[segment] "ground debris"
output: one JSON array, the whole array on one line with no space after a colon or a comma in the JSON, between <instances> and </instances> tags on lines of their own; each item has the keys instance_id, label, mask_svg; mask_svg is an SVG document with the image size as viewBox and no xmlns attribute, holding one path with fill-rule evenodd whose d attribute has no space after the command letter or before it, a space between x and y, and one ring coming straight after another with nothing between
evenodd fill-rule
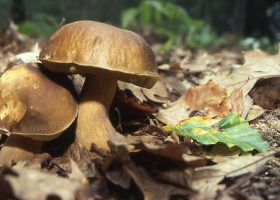
<instances>
[{"instance_id":1,"label":"ground debris","mask_svg":"<svg viewBox=\"0 0 280 200\"><path fill-rule=\"evenodd\" d=\"M158 45L153 46L159 66L159 72L162 78L152 89L144 89L130 84L119 82L117 92L110 113L111 120L119 133L110 136L110 152L100 149L94 143L89 151L74 142L74 130L69 130L72 136L66 140L63 135L55 141L45 145L44 153L36 155L32 161L17 164L12 168L2 167L0 171L0 199L82 199L127 200L204 199L278 199L280 188L280 170L279 149L280 145L279 100L279 55L268 55L258 50L254 50L243 54L230 50L223 49L216 51L193 51L186 48L175 48L166 53L162 53ZM193 116L210 116L215 119L224 116L232 112L238 112L244 114L254 128L258 129L262 135L270 144L273 151L265 154L257 154L253 152L245 154L238 148L228 148L221 144L204 146L186 137L179 136L174 133L166 132L162 127L166 124L172 125ZM17 62L25 62L36 61L40 45L33 47L37 41L19 35L12 24L6 34L0 34L0 73ZM81 76L69 77L75 84L77 93L80 93L84 78Z\"/></svg>"}]
</instances>

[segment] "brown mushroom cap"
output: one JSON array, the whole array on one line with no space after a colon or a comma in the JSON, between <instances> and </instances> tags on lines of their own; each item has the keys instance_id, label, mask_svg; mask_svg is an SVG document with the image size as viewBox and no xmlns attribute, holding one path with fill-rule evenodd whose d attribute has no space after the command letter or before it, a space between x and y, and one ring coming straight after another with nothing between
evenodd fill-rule
<instances>
[{"instance_id":1,"label":"brown mushroom cap","mask_svg":"<svg viewBox=\"0 0 280 200\"><path fill-rule=\"evenodd\" d=\"M156 83L159 78L157 71L154 54L149 46L142 37L133 32L102 23L91 21L79 21L62 26L57 32L52 35L47 44L42 50L38 59L49 69L56 72L90 74L103 74L107 76L111 76L123 81L133 83L139 86L150 88Z\"/></svg>"},{"instance_id":2,"label":"brown mushroom cap","mask_svg":"<svg viewBox=\"0 0 280 200\"><path fill-rule=\"evenodd\" d=\"M0 130L11 133L11 134L20 135L37 140L41 140L45 141L53 139L70 126L76 118L78 107L75 99L67 89L51 80L42 73L37 65L33 64L24 64L15 66L4 73L0 79Z\"/></svg>"}]
</instances>

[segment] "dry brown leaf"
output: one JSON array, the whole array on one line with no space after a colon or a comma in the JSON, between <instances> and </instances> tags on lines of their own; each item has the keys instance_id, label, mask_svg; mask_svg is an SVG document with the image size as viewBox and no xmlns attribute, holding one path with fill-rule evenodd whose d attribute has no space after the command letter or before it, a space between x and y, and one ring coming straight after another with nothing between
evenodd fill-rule
<instances>
[{"instance_id":1,"label":"dry brown leaf","mask_svg":"<svg viewBox=\"0 0 280 200\"><path fill-rule=\"evenodd\" d=\"M131 144L136 143L142 141L142 142L153 143L157 143L162 142L154 136L150 135L138 135L134 136L132 135L128 135L127 137L127 141Z\"/></svg>"},{"instance_id":2,"label":"dry brown leaf","mask_svg":"<svg viewBox=\"0 0 280 200\"><path fill-rule=\"evenodd\" d=\"M131 91L132 94L141 102L147 101L146 97L144 95L141 90L141 88L135 85L130 83L126 83L121 81L118 81L118 86L120 90L127 90Z\"/></svg>"},{"instance_id":3,"label":"dry brown leaf","mask_svg":"<svg viewBox=\"0 0 280 200\"><path fill-rule=\"evenodd\" d=\"M243 65L239 66L233 73L228 76L222 77L218 77L212 80L218 84L222 87L226 88L229 93L236 89L242 90L243 95L245 99L244 106L242 111L243 117L246 116L250 108L246 107L245 105L249 106L251 105L245 102L250 100L249 98L245 98L249 93L255 85L258 80L266 78L266 79L271 78L280 78L280 51L278 54L272 55L267 54L258 49L250 51L243 53L245 61Z\"/></svg>"},{"instance_id":4,"label":"dry brown leaf","mask_svg":"<svg viewBox=\"0 0 280 200\"><path fill-rule=\"evenodd\" d=\"M246 119L249 121L253 120L262 115L265 111L264 109L259 106L255 105L252 105L249 111L248 112Z\"/></svg>"},{"instance_id":5,"label":"dry brown leaf","mask_svg":"<svg viewBox=\"0 0 280 200\"><path fill-rule=\"evenodd\" d=\"M242 55L244 55L245 63L236 70L233 73L226 77L221 77L214 80L215 82L231 91L237 88L242 88L243 95L247 95L251 90L255 84L259 79L264 78L278 77L280 74L280 53L274 55L270 55L265 53L258 49L246 52Z\"/></svg>"},{"instance_id":6,"label":"dry brown leaf","mask_svg":"<svg viewBox=\"0 0 280 200\"><path fill-rule=\"evenodd\" d=\"M169 91L168 93L167 87L165 82L161 80L160 80L150 89L142 88L130 83L126 83L121 81L118 81L118 85L121 90L128 90L139 100L143 103L144 102L151 101L157 103L163 103L167 101L169 96Z\"/></svg>"},{"instance_id":7,"label":"dry brown leaf","mask_svg":"<svg viewBox=\"0 0 280 200\"><path fill-rule=\"evenodd\" d=\"M112 150L114 154L114 156L108 159L105 163L107 163L104 168L106 176L110 181L116 185L120 186L125 189L131 189L131 182L133 181L137 186L140 190L145 200L151 200L158 199L167 200L174 196L187 196L194 193L186 184L186 187L178 186L178 181L173 182L174 180L169 179L164 182L157 179L157 176L153 175L153 172L160 172L157 168L163 168L172 169L172 171L175 166L177 168L173 170L180 169L183 173L182 169L185 166L179 165L180 161L173 160L173 162L169 159L156 154L158 153L160 154L161 149L155 150L154 155L144 151L140 149L134 153L134 151L129 153L126 147L122 146L113 146Z\"/></svg>"},{"instance_id":8,"label":"dry brown leaf","mask_svg":"<svg viewBox=\"0 0 280 200\"><path fill-rule=\"evenodd\" d=\"M86 148L79 144L75 143L73 143L68 149L65 155L65 157L66 157L70 158L71 164L71 170L73 165L74 169L76 167L71 163L75 162L75 163L79 168L84 175L84 176L88 178L92 178L97 175L95 165L91 160L91 155L89 151ZM72 170L71 171L72 173Z\"/></svg>"},{"instance_id":9,"label":"dry brown leaf","mask_svg":"<svg viewBox=\"0 0 280 200\"><path fill-rule=\"evenodd\" d=\"M242 90L240 89L234 89L230 95L229 97L231 106L231 112L235 112L240 113L243 109L244 104L243 106L243 104L244 100Z\"/></svg>"},{"instance_id":10,"label":"dry brown leaf","mask_svg":"<svg viewBox=\"0 0 280 200\"><path fill-rule=\"evenodd\" d=\"M142 192L144 197L144 200L156 200L154 199L168 200L173 196L180 196L185 197L195 192L188 190L174 186L173 185L164 183L152 178L143 168L134 166L135 165L131 164L124 167L127 172L138 186Z\"/></svg>"},{"instance_id":11,"label":"dry brown leaf","mask_svg":"<svg viewBox=\"0 0 280 200\"><path fill-rule=\"evenodd\" d=\"M139 99L134 96L130 96L126 95L125 91L121 90L118 90L115 96L115 101L121 108L125 108L128 110L135 110L139 111L143 113L155 113L156 111L156 109L148 104L143 102L139 101Z\"/></svg>"},{"instance_id":12,"label":"dry brown leaf","mask_svg":"<svg viewBox=\"0 0 280 200\"><path fill-rule=\"evenodd\" d=\"M172 106L167 109L161 109L157 115L157 118L162 122L166 124L170 124L172 125L176 124L180 121L187 119L192 111L197 110L201 111L206 110L209 117L223 117L227 115L231 112L240 112L243 107L243 98L242 91L237 89L232 91L233 92L229 95L226 90L220 87L220 86L210 80L206 85L198 86L191 88L187 91L185 95L178 99Z\"/></svg>"},{"instance_id":13,"label":"dry brown leaf","mask_svg":"<svg viewBox=\"0 0 280 200\"><path fill-rule=\"evenodd\" d=\"M202 156L197 156L189 154L189 150L186 146L182 144L180 145L171 143L167 144L161 144L161 145L149 143L141 142L139 143L134 145L136 149L149 154L152 156L159 157L163 158L168 159L171 161L176 162L175 161L184 163L188 166L195 167L205 166L207 163L208 159Z\"/></svg>"},{"instance_id":14,"label":"dry brown leaf","mask_svg":"<svg viewBox=\"0 0 280 200\"><path fill-rule=\"evenodd\" d=\"M106 178L110 180L113 184L117 185L125 189L129 189L131 185L132 180L131 178L125 169L121 166L116 166L114 170L106 172Z\"/></svg>"},{"instance_id":15,"label":"dry brown leaf","mask_svg":"<svg viewBox=\"0 0 280 200\"><path fill-rule=\"evenodd\" d=\"M184 95L176 101L170 107L166 109L160 109L158 113L156 114L156 118L162 122L162 123L171 125L175 125L179 122L183 120L188 118L190 114L193 110L191 109L189 105L186 104Z\"/></svg>"},{"instance_id":16,"label":"dry brown leaf","mask_svg":"<svg viewBox=\"0 0 280 200\"><path fill-rule=\"evenodd\" d=\"M185 95L185 100L188 105L192 108L199 110L204 110L204 109L208 110L218 116L224 116L228 114L231 108L230 103L227 97L228 96L226 90L221 88L216 84L211 81L206 84L206 85L194 87L195 88L190 88Z\"/></svg>"},{"instance_id":17,"label":"dry brown leaf","mask_svg":"<svg viewBox=\"0 0 280 200\"><path fill-rule=\"evenodd\" d=\"M206 52L199 52L199 53L195 58L195 60L191 60L190 57L185 57L182 61L181 59L180 66L181 68L188 71L188 73L196 73L205 71L210 66L217 65L220 61L220 59L217 59L215 56L211 55L210 55Z\"/></svg>"},{"instance_id":18,"label":"dry brown leaf","mask_svg":"<svg viewBox=\"0 0 280 200\"><path fill-rule=\"evenodd\" d=\"M146 98L151 101L153 102L160 103L164 103L168 100L169 96L169 91L168 93L167 87L165 82L161 80L160 80L150 89L142 88L142 91Z\"/></svg>"},{"instance_id":19,"label":"dry brown leaf","mask_svg":"<svg viewBox=\"0 0 280 200\"><path fill-rule=\"evenodd\" d=\"M42 153L38 154L35 154L32 159L26 162L27 161L22 161L18 162L15 167L18 167L18 165L20 166L22 162L24 163L23 166L29 169L40 170L42 170L42 165L43 167L44 163L48 163L47 162L49 163L52 158L48 153Z\"/></svg>"},{"instance_id":20,"label":"dry brown leaf","mask_svg":"<svg viewBox=\"0 0 280 200\"><path fill-rule=\"evenodd\" d=\"M56 199L67 200L71 200L75 199L76 194L82 186L81 182L64 178L49 174L46 174L38 171L25 168L17 169L11 169L5 168L2 172L0 176L0 199L13 199L30 200L47 199L52 197L56 197Z\"/></svg>"},{"instance_id":21,"label":"dry brown leaf","mask_svg":"<svg viewBox=\"0 0 280 200\"><path fill-rule=\"evenodd\" d=\"M280 108L280 77L278 78L272 78L258 81L256 85L250 94L251 98L253 99L254 103L260 106L265 109L271 109L269 110Z\"/></svg>"},{"instance_id":22,"label":"dry brown leaf","mask_svg":"<svg viewBox=\"0 0 280 200\"><path fill-rule=\"evenodd\" d=\"M196 168L194 172L193 176L189 183L195 190L199 191L199 193L203 193L208 195L209 199L211 199L211 197L215 197L217 191L224 188L225 186L219 183L225 178L228 177L232 177L239 176L245 174L254 172L261 167L263 167L267 161L271 158L275 152L268 152L264 153L255 155L247 155L233 158L220 162L215 165L204 167Z\"/></svg>"},{"instance_id":23,"label":"dry brown leaf","mask_svg":"<svg viewBox=\"0 0 280 200\"><path fill-rule=\"evenodd\" d=\"M162 79L166 82L168 91L171 93L179 94L179 96L180 96L184 95L187 89L188 88L192 86L192 84L191 84L187 81L180 80L178 77L174 76L163 76Z\"/></svg>"}]
</instances>

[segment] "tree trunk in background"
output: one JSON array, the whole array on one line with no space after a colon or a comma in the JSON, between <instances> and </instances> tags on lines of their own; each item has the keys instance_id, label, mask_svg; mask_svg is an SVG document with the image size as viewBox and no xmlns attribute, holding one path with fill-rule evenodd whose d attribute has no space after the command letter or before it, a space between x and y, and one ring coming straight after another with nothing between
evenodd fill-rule
<instances>
[{"instance_id":1,"label":"tree trunk in background","mask_svg":"<svg viewBox=\"0 0 280 200\"><path fill-rule=\"evenodd\" d=\"M248 0L236 0L234 1L233 10L233 17L235 26L233 31L239 35L243 34L245 29L245 25L246 15L247 14L246 9L248 5Z\"/></svg>"},{"instance_id":2,"label":"tree trunk in background","mask_svg":"<svg viewBox=\"0 0 280 200\"><path fill-rule=\"evenodd\" d=\"M11 1L9 0L0 0L0 33L7 27L10 19L11 11L10 13L11 7ZM0 44L1 42L1 34L0 36Z\"/></svg>"},{"instance_id":3,"label":"tree trunk in background","mask_svg":"<svg viewBox=\"0 0 280 200\"><path fill-rule=\"evenodd\" d=\"M26 17L25 12L25 5L23 0L12 0L11 3L11 8L12 18L15 23L19 23L24 21Z\"/></svg>"}]
</instances>

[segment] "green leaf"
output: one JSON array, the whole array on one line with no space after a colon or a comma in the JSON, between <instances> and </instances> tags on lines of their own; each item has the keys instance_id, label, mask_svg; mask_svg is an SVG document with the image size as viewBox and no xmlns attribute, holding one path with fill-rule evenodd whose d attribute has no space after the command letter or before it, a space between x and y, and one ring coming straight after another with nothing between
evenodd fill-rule
<instances>
[{"instance_id":1,"label":"green leaf","mask_svg":"<svg viewBox=\"0 0 280 200\"><path fill-rule=\"evenodd\" d=\"M205 117L196 116L198 117L192 117L180 123L175 126L168 125L163 128L168 131L172 131L182 136L187 136L197 141L198 142L206 145L215 144L219 142L225 143L228 147L237 146L244 151L251 151L255 149L260 152L264 152L269 150L269 146L267 142L263 140L257 130L251 128L248 122L242 118L240 116L238 113L231 113L231 114L219 121L212 119L208 119Z\"/></svg>"},{"instance_id":2,"label":"green leaf","mask_svg":"<svg viewBox=\"0 0 280 200\"><path fill-rule=\"evenodd\" d=\"M134 8L130 8L132 9L128 9L123 12L121 17L121 21L122 27L127 28L136 20L138 14L138 10Z\"/></svg>"}]
</instances>

